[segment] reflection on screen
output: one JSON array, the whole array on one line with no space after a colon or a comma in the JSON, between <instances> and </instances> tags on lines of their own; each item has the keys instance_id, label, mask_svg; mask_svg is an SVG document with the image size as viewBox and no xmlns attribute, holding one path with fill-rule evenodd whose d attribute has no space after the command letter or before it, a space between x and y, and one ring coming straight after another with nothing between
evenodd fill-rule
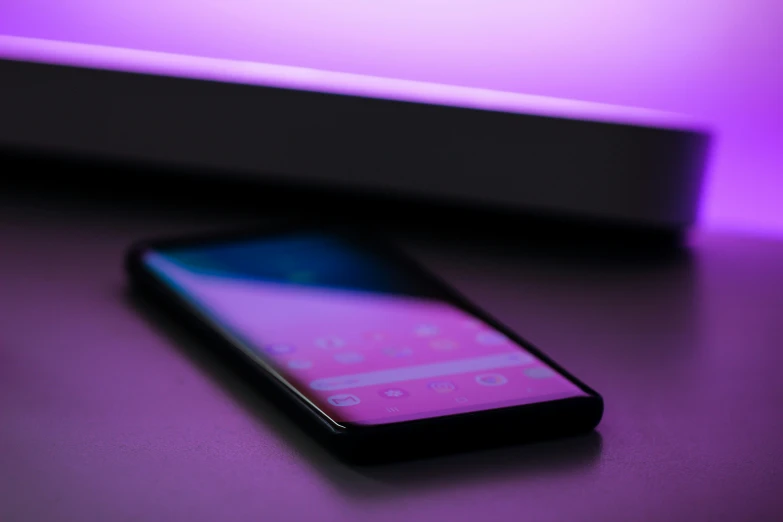
<instances>
[{"instance_id":1,"label":"reflection on screen","mask_svg":"<svg viewBox=\"0 0 783 522\"><path fill-rule=\"evenodd\" d=\"M230 333L309 400L338 423L381 424L585 395L580 389L500 333L458 307L438 297L438 290L430 282L371 248L346 238L314 234L271 238L153 252L144 259L148 266L218 325Z\"/></svg>"}]
</instances>

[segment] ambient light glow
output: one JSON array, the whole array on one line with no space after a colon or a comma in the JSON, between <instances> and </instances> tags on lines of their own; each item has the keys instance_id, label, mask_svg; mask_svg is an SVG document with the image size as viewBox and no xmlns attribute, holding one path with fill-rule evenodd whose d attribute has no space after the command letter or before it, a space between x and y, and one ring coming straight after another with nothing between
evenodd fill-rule
<instances>
[{"instance_id":1,"label":"ambient light glow","mask_svg":"<svg viewBox=\"0 0 783 522\"><path fill-rule=\"evenodd\" d=\"M19 60L178 77L359 96L505 112L509 112L667 127L702 130L696 122L684 116L666 112L565 99L389 78L384 78L281 65L209 58L27 38L0 36L0 57Z\"/></svg>"},{"instance_id":2,"label":"ambient light glow","mask_svg":"<svg viewBox=\"0 0 783 522\"><path fill-rule=\"evenodd\" d=\"M751 3L721 0L619 2L615 0L528 2L505 0L334 1L304 0L262 4L245 0L140 0L120 3L91 0L10 0L0 4L0 35L39 40L24 58L57 61L79 60L81 65L100 67L136 67L140 71L197 76L211 70L209 78L240 82L267 81L269 72L303 88L329 89L338 92L439 103L463 104L496 110L510 110L507 104L575 115L614 117L613 108L598 104L549 104L550 99L508 93L527 93L690 114L711 129L716 137L702 209L702 223L783 232L783 213L779 204L783 189L783 70L778 66L783 46L778 30L783 24L783 8L778 0L761 0ZM3 40L0 56L20 53L19 41ZM91 47L77 47L43 44L40 40L80 43ZM655 111L631 111L633 118L662 117ZM454 89L445 85L458 85L471 90ZM334 76L324 70L348 74Z\"/></svg>"}]
</instances>

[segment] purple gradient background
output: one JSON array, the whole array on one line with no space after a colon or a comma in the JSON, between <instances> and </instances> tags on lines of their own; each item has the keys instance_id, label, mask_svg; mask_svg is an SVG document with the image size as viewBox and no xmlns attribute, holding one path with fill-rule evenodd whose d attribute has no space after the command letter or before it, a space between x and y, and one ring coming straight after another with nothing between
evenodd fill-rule
<instances>
[{"instance_id":1,"label":"purple gradient background","mask_svg":"<svg viewBox=\"0 0 783 522\"><path fill-rule=\"evenodd\" d=\"M595 101L687 113L711 125L717 135L702 211L702 224L783 234L783 96L783 44L783 4L775 0L714 0L625 2L609 0L582 2L555 0L543 3L514 0L409 0L389 2L299 0L270 4L245 1L142 0L124 3L87 0L30 0L0 4L0 34L55 39L201 56L283 64L345 72Z\"/></svg>"}]
</instances>

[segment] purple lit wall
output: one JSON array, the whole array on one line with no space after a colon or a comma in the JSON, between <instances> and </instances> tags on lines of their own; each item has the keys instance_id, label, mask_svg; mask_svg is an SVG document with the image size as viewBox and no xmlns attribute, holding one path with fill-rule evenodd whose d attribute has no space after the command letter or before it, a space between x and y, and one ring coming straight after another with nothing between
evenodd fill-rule
<instances>
[{"instance_id":1,"label":"purple lit wall","mask_svg":"<svg viewBox=\"0 0 783 522\"><path fill-rule=\"evenodd\" d=\"M778 0L640 0L632 3L615 0L526 2L522 0L336 0L293 0L265 4L246 0L139 0L124 3L89 0L10 0L0 3L0 34L72 41L218 58L274 63L338 71L630 105L691 114L713 126L717 139L710 167L701 220L706 227L731 227L783 234L783 4Z\"/></svg>"}]
</instances>

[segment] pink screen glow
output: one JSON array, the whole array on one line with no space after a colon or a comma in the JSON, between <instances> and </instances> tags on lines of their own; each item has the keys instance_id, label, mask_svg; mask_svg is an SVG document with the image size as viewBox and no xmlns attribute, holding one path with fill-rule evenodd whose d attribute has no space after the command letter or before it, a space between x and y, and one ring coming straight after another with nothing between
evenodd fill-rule
<instances>
[{"instance_id":1,"label":"pink screen glow","mask_svg":"<svg viewBox=\"0 0 783 522\"><path fill-rule=\"evenodd\" d=\"M702 210L702 223L707 226L736 227L775 233L783 233L783 175L783 71L780 58L783 53L783 4L778 0L742 2L735 0L643 0L628 2L613 0L525 2L517 0L431 0L365 1L361 0L261 2L242 0L139 0L132 2L110 2L94 0L7 0L0 3L0 35L101 46L121 58L123 49L185 57L290 66L307 69L581 100L689 114L707 125L716 135ZM69 52L65 48L46 53L47 59L68 61ZM0 43L0 55L11 54L13 45Z\"/></svg>"},{"instance_id":2,"label":"pink screen glow","mask_svg":"<svg viewBox=\"0 0 783 522\"><path fill-rule=\"evenodd\" d=\"M241 338L254 357L271 367L287 382L338 423L381 424L585 395L579 388L489 326L450 304L437 300L251 281L195 273L179 266L158 253L147 256L147 264L165 277L232 336Z\"/></svg>"}]
</instances>

